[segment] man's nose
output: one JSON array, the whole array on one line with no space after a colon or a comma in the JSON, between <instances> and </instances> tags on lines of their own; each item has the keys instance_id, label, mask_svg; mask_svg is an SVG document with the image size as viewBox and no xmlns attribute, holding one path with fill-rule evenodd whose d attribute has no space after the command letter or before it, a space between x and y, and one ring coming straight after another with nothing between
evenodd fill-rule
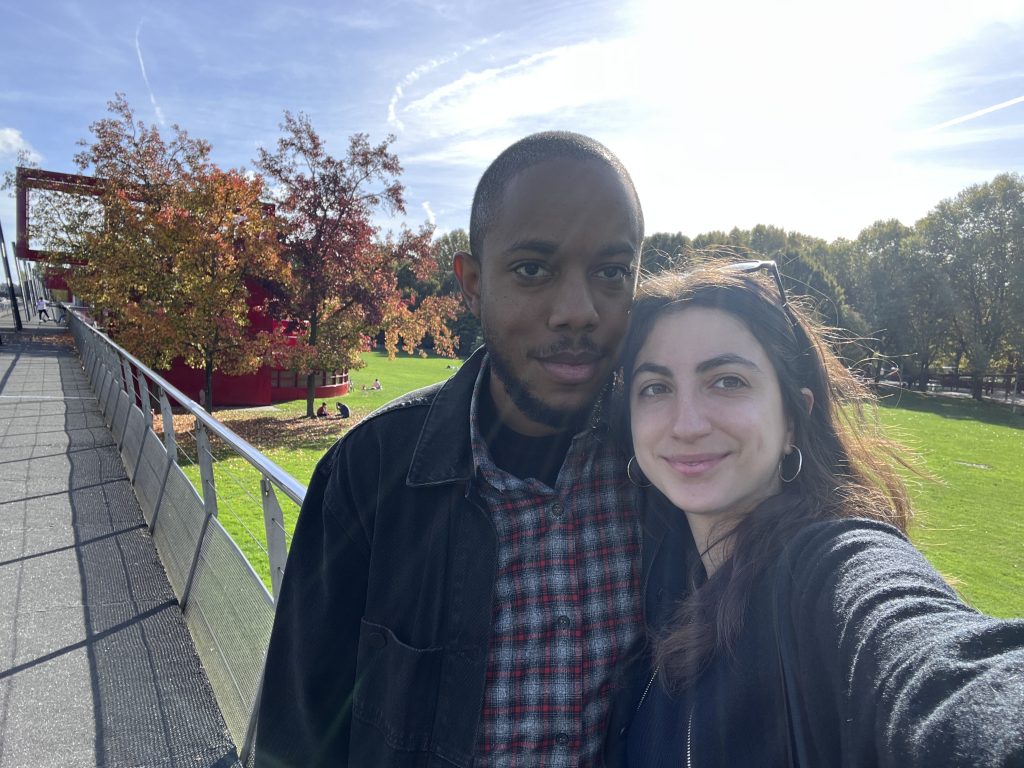
<instances>
[{"instance_id":1,"label":"man's nose","mask_svg":"<svg viewBox=\"0 0 1024 768\"><path fill-rule=\"evenodd\" d=\"M552 297L552 305L549 312L549 325L552 329L577 331L589 331L597 326L600 318L593 293L593 288L584 275L565 275L558 282L557 288Z\"/></svg>"}]
</instances>

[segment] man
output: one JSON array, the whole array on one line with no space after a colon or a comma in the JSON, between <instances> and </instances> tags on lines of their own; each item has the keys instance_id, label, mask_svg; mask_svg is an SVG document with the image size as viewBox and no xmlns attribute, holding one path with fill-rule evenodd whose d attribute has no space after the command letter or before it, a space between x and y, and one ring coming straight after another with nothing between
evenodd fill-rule
<instances>
[{"instance_id":1,"label":"man","mask_svg":"<svg viewBox=\"0 0 1024 768\"><path fill-rule=\"evenodd\" d=\"M545 133L527 137L504 151L482 176L472 204L469 253L456 254L453 266L468 306L481 322L485 343L450 380L394 401L365 420L329 451L314 473L296 528L269 648L257 735L257 766L600 765L616 666L642 641L640 535L625 463L591 408L610 378L634 293L643 229L641 206L626 170L604 146L577 134Z\"/></svg>"},{"instance_id":2,"label":"man","mask_svg":"<svg viewBox=\"0 0 1024 768\"><path fill-rule=\"evenodd\" d=\"M48 312L46 301L41 296L36 302L37 319L41 322L45 314L47 321L51 319Z\"/></svg>"}]
</instances>

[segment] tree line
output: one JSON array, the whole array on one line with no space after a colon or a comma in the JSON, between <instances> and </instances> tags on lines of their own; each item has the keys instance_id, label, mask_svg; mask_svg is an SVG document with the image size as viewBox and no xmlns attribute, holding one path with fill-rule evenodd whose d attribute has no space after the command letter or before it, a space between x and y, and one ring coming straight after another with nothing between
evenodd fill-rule
<instances>
[{"instance_id":1,"label":"tree line","mask_svg":"<svg viewBox=\"0 0 1024 768\"><path fill-rule=\"evenodd\" d=\"M952 198L940 202L923 218L910 227L895 219L875 222L852 240L841 238L832 242L763 224L750 229L706 233L691 239L681 234L654 234L645 240L643 267L649 272L682 267L702 252L726 249L732 259L749 254L778 261L788 292L804 297L828 323L839 330L846 362L877 374L892 365L922 389L940 366L971 374L973 397L981 399L983 376L994 371L1019 373L1024 352L1024 181L1019 174L1004 173L985 183L970 186Z\"/></svg>"},{"instance_id":2,"label":"tree line","mask_svg":"<svg viewBox=\"0 0 1024 768\"><path fill-rule=\"evenodd\" d=\"M451 266L453 254L469 247L463 228L436 236L432 226L383 234L372 223L376 214L405 212L401 166L388 138L375 146L364 133L351 136L345 156L333 157L307 115L285 112L275 149L260 149L254 164L260 173L220 169L210 161L211 146L174 125L171 139L136 119L123 94L108 103L109 116L92 124L75 161L79 168L104 180L102 196L93 202L43 192L33 203L32 236L57 254L56 261L76 264L65 276L74 293L103 313L111 333L149 365L165 366L178 357L206 372L207 407L212 401L212 372L247 373L266 363L306 374L308 415L313 416L314 372L357 368L360 353L378 339L393 356L400 347L413 352L425 345L442 354L466 354L481 341L480 325L462 304ZM980 399L984 374L1019 366L1024 352L1024 179L1008 172L942 201L913 227L894 220L874 222L853 239L826 240L768 225L699 234L654 233L643 241L642 272L652 274L710 257L775 259L788 289L833 327L848 363L878 375L890 364L923 387L940 365L971 374L973 395Z\"/></svg>"},{"instance_id":3,"label":"tree line","mask_svg":"<svg viewBox=\"0 0 1024 768\"><path fill-rule=\"evenodd\" d=\"M940 366L971 375L973 397L981 398L983 376L994 371L1020 373L1024 347L1024 178L1008 172L941 202L912 227L895 220L878 221L862 230L855 239L826 240L768 225L704 233L691 238L681 233L653 233L644 239L641 274L652 275L667 269L683 269L695 260L773 259L778 263L788 292L836 330L836 340L848 364L876 377L896 366L900 377L924 388ZM435 261L447 276L420 290L458 293L450 271L450 253L468 246L468 235L457 229L435 242ZM473 317L463 310L451 327L462 341L479 333Z\"/></svg>"}]
</instances>

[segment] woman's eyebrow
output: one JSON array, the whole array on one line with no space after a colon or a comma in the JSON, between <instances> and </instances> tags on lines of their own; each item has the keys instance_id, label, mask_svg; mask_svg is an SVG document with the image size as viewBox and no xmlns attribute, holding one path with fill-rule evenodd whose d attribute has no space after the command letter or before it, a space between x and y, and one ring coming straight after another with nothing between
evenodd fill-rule
<instances>
[{"instance_id":1,"label":"woman's eyebrow","mask_svg":"<svg viewBox=\"0 0 1024 768\"><path fill-rule=\"evenodd\" d=\"M761 369L752 361L740 355L733 353L725 353L703 361L696 366L696 373L703 373L721 366L732 365L738 365L749 368L760 373Z\"/></svg>"},{"instance_id":2,"label":"woman's eyebrow","mask_svg":"<svg viewBox=\"0 0 1024 768\"><path fill-rule=\"evenodd\" d=\"M666 377L671 378L673 377L672 371L668 367L648 362L643 362L634 369L633 374L634 377L639 374L647 372Z\"/></svg>"}]
</instances>

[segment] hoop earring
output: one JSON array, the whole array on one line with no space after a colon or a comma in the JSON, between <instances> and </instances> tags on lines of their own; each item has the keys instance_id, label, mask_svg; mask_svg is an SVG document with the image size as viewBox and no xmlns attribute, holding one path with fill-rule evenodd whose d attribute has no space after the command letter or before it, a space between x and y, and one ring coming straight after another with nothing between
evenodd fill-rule
<instances>
[{"instance_id":1,"label":"hoop earring","mask_svg":"<svg viewBox=\"0 0 1024 768\"><path fill-rule=\"evenodd\" d=\"M784 477L782 471L782 460L780 460L779 471L779 476L783 483L790 483L794 481L800 473L802 469L802 452L797 446L793 445L792 448L796 452L798 460L798 465L794 474L789 478ZM784 461L785 456L783 458Z\"/></svg>"},{"instance_id":2,"label":"hoop earring","mask_svg":"<svg viewBox=\"0 0 1024 768\"><path fill-rule=\"evenodd\" d=\"M627 461L626 471L627 477L634 486L641 488L652 486L652 484L649 480L645 483L638 482L633 476L631 468L635 461L635 455ZM641 470L637 469L641 478L646 479L643 475Z\"/></svg>"}]
</instances>

